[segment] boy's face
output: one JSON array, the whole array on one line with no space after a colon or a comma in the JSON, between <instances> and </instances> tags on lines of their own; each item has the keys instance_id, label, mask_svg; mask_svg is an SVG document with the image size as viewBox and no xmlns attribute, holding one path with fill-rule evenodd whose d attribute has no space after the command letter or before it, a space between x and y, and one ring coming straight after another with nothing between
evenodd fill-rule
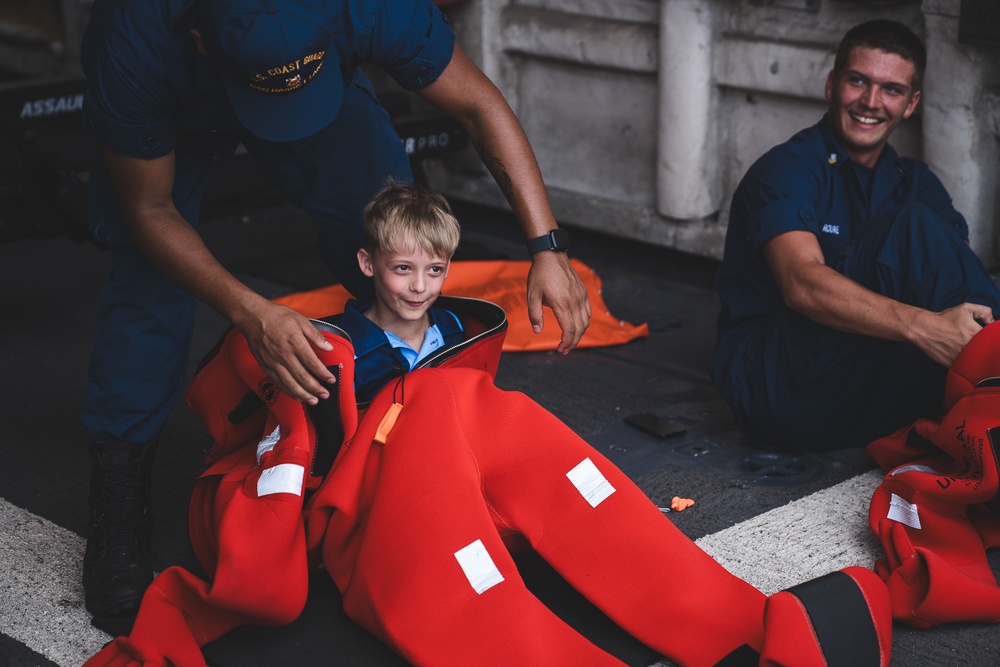
<instances>
[{"instance_id":1,"label":"boy's face","mask_svg":"<svg viewBox=\"0 0 1000 667\"><path fill-rule=\"evenodd\" d=\"M382 317L401 322L413 322L424 318L428 309L440 294L450 265L450 259L433 256L415 244L404 244L404 249L393 252L376 251L372 257L363 247L357 254L361 271L373 279L376 297L376 305ZM383 329L391 329L390 322L379 322Z\"/></svg>"}]
</instances>

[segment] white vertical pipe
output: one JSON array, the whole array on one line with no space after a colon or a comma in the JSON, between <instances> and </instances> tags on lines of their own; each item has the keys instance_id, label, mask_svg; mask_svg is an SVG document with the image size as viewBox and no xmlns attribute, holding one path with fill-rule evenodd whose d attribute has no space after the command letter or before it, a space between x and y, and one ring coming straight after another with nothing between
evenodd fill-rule
<instances>
[{"instance_id":1,"label":"white vertical pipe","mask_svg":"<svg viewBox=\"0 0 1000 667\"><path fill-rule=\"evenodd\" d=\"M657 170L657 208L660 214L675 219L695 219L710 216L719 210L721 185L716 136L716 96L712 79L712 56L713 36L710 3L703 0L661 0L660 27L659 104Z\"/></svg>"}]
</instances>

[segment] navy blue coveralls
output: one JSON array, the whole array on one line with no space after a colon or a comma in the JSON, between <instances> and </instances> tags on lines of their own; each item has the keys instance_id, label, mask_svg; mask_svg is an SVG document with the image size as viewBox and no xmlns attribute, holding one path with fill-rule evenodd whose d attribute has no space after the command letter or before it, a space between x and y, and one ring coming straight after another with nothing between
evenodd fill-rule
<instances>
[{"instance_id":1,"label":"navy blue coveralls","mask_svg":"<svg viewBox=\"0 0 1000 667\"><path fill-rule=\"evenodd\" d=\"M197 52L188 32L193 26L193 0L97 0L82 46L82 62L88 81L83 113L86 131L107 151L150 160L176 151L174 198L178 211L193 226L198 227L200 202L213 158L230 158L241 141L266 175L290 202L304 208L319 225L319 255L355 295L371 294L370 284L357 267L356 252L361 245L360 211L387 179L413 181L407 157L384 109L378 105L371 83L357 68L364 63L376 63L406 89L419 89L433 82L449 64L456 40L444 17L429 0L339 0L329 20L330 50L337 52L345 93L338 117L317 134L292 143L272 143L258 139L239 127L212 64ZM112 246L114 266L100 296L96 338L91 356L83 420L96 444L149 441L160 432L183 387L196 300L159 273L132 243L120 220L103 164L97 164L89 180L92 233Z\"/></svg>"},{"instance_id":2,"label":"navy blue coveralls","mask_svg":"<svg viewBox=\"0 0 1000 667\"><path fill-rule=\"evenodd\" d=\"M898 301L937 312L964 302L984 304L1000 314L1000 293L967 243L968 226L938 178L921 162L901 157L888 144L875 167L869 170L849 159L825 119L764 154L750 169L734 194L723 260L715 280L721 301L717 344L709 363L712 379L729 404L740 427L769 446L801 450L817 450L865 444L921 417L939 413L945 370L912 345L839 332L816 323L786 307L779 290L759 250L763 243L785 232L800 230L816 234L827 265L867 288Z\"/></svg>"}]
</instances>

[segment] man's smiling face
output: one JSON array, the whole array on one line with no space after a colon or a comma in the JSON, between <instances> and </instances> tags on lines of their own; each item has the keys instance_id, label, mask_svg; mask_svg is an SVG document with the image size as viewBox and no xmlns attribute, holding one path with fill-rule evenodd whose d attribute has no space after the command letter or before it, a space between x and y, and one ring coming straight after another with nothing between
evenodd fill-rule
<instances>
[{"instance_id":1,"label":"man's smiling face","mask_svg":"<svg viewBox=\"0 0 1000 667\"><path fill-rule=\"evenodd\" d=\"M920 98L920 92L913 90L912 83L915 67L913 63L896 54L866 47L857 47L851 53L841 71L830 73L826 86L826 98L829 102L828 119L850 158L863 165L873 168L892 132L901 121L912 115Z\"/></svg>"}]
</instances>

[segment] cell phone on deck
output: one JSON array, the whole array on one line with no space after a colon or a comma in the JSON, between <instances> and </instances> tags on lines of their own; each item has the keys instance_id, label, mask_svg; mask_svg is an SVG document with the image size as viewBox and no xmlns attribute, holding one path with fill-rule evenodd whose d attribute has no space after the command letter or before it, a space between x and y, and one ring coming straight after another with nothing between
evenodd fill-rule
<instances>
[{"instance_id":1,"label":"cell phone on deck","mask_svg":"<svg viewBox=\"0 0 1000 667\"><path fill-rule=\"evenodd\" d=\"M642 413L629 416L624 419L627 424L631 425L648 434L661 439L686 433L687 427L676 421L661 417L651 413Z\"/></svg>"}]
</instances>

